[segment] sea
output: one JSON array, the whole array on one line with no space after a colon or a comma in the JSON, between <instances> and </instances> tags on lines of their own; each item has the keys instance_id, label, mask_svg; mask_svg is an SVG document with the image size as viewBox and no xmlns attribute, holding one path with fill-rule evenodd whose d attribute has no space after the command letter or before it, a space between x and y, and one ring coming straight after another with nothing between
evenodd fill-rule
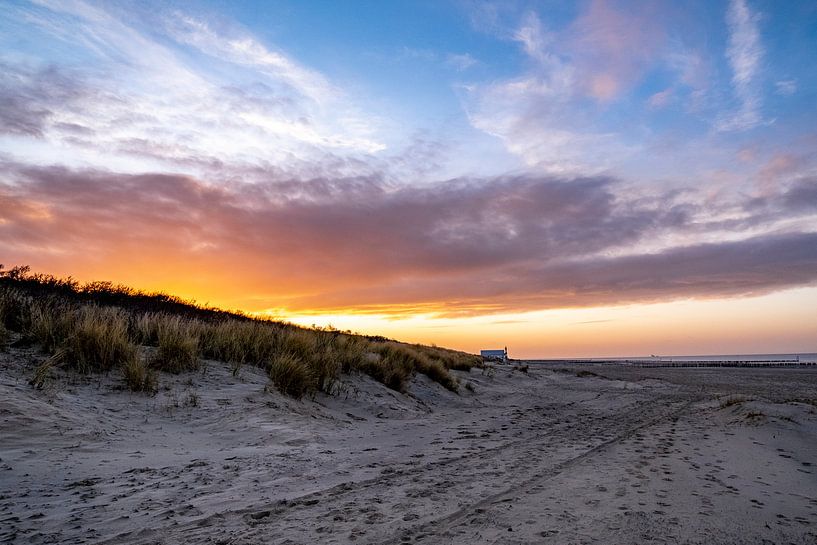
<instances>
[{"instance_id":1,"label":"sea","mask_svg":"<svg viewBox=\"0 0 817 545\"><path fill-rule=\"evenodd\" d=\"M734 361L745 361L749 362L756 361L788 361L811 362L817 362L817 353L782 353L780 354L737 354L715 355L699 355L677 356L658 356L640 359L673 362L696 361L709 361L713 362Z\"/></svg>"},{"instance_id":2,"label":"sea","mask_svg":"<svg viewBox=\"0 0 817 545\"><path fill-rule=\"evenodd\" d=\"M527 361L548 362L617 363L634 362L650 362L654 363L689 362L783 362L817 363L817 353L801 353L750 354L715 354L693 355L658 355L642 356L595 358L557 358L546 360L529 360Z\"/></svg>"}]
</instances>

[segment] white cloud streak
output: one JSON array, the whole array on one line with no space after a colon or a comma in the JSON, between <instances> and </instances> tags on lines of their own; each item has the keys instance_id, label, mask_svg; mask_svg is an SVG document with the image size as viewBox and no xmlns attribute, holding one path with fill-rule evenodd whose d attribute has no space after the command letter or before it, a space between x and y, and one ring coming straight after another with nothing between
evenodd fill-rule
<instances>
[{"instance_id":1,"label":"white cloud streak","mask_svg":"<svg viewBox=\"0 0 817 545\"><path fill-rule=\"evenodd\" d=\"M729 39L726 55L733 73L732 80L735 95L740 104L738 110L720 118L716 124L716 128L721 131L746 130L763 123L761 112L762 98L758 83L764 54L758 23L759 15L751 10L745 0L732 0L727 11L726 17L729 34Z\"/></svg>"},{"instance_id":2,"label":"white cloud streak","mask_svg":"<svg viewBox=\"0 0 817 545\"><path fill-rule=\"evenodd\" d=\"M586 104L582 104L581 73L567 55L557 48L558 37L546 29L535 13L529 13L512 36L512 40L518 43L533 65L530 69L518 77L482 85L474 85L468 89L466 109L472 126L500 139L508 151L522 159L527 166L549 173L598 173L610 168L615 161L631 154L633 150L618 140L615 134L595 127L586 112Z\"/></svg>"},{"instance_id":3,"label":"white cloud streak","mask_svg":"<svg viewBox=\"0 0 817 545\"><path fill-rule=\"evenodd\" d=\"M168 28L173 38L182 43L193 46L206 54L229 62L252 67L286 83L298 92L320 103L324 103L338 96L339 92L320 74L301 66L283 53L271 50L250 35L241 35L225 36L217 32L205 21L177 12L175 19L169 22Z\"/></svg>"},{"instance_id":4,"label":"white cloud streak","mask_svg":"<svg viewBox=\"0 0 817 545\"><path fill-rule=\"evenodd\" d=\"M480 62L468 53L461 54L449 53L446 57L445 64L451 67L458 71L464 71L478 64Z\"/></svg>"},{"instance_id":5,"label":"white cloud streak","mask_svg":"<svg viewBox=\"0 0 817 545\"><path fill-rule=\"evenodd\" d=\"M95 61L77 65L46 60L7 64L5 78L11 85L3 94L17 98L16 111L42 113L19 121L38 124L17 129L19 143L6 147L12 154L26 148L25 134L36 136L42 144L54 144L53 156L68 162L106 162L117 156L140 160L146 170L170 165L201 173L203 169L223 168L227 165L299 165L335 154L345 156L378 152L386 147L377 139L376 116L362 116L356 104L323 75L266 46L249 34L233 32L222 36L207 23L192 17L161 13L139 14L121 6L98 5L78 0L60 2L41 0L29 7L9 10L4 16L16 18L48 39ZM16 82L34 79L49 88L60 85L71 90L71 101L55 99L61 94L24 92ZM202 53L214 61L203 61L190 53Z\"/></svg>"},{"instance_id":6,"label":"white cloud streak","mask_svg":"<svg viewBox=\"0 0 817 545\"><path fill-rule=\"evenodd\" d=\"M787 80L782 80L775 82L775 85L777 94L784 96L788 96L792 95L796 93L798 88L797 81L792 79Z\"/></svg>"}]
</instances>

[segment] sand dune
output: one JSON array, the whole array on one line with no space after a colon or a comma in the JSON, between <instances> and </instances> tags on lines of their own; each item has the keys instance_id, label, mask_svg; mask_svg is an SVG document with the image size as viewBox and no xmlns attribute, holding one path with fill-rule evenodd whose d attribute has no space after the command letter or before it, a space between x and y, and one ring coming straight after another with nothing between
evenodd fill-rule
<instances>
[{"instance_id":1,"label":"sand dune","mask_svg":"<svg viewBox=\"0 0 817 545\"><path fill-rule=\"evenodd\" d=\"M341 393L297 402L265 389L267 376L248 366L235 378L222 365L211 364L204 373L163 377L164 388L155 398L117 390L117 377L65 377L41 392L27 385L32 355L16 350L0 356L0 541L18 543L451 543L816 543L817 535L817 373L813 370L733 370L593 368L600 376L577 377L571 370L534 367L527 374L507 368L458 374L475 388L457 395L418 375L406 397L362 376L347 380Z\"/></svg>"}]
</instances>

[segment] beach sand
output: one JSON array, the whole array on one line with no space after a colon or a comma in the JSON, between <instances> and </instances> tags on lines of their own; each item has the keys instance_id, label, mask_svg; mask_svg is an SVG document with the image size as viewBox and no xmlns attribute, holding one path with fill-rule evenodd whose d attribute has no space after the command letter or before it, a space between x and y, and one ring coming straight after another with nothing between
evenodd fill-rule
<instances>
[{"instance_id":1,"label":"beach sand","mask_svg":"<svg viewBox=\"0 0 817 545\"><path fill-rule=\"evenodd\" d=\"M521 543L817 543L817 369L641 369L597 366L584 367L597 375L577 376L575 367L530 367L528 374L502 365L488 372L456 373L474 388L454 394L418 375L406 396L362 376L347 378L339 395L296 401L267 390L263 372L246 366L236 378L222 364L210 363L205 373L162 377L163 390L153 397L117 390L117 376L63 377L40 392L26 384L36 357L27 351L0 352L0 543L209 543L213 544L404 543L448 544Z\"/></svg>"}]
</instances>

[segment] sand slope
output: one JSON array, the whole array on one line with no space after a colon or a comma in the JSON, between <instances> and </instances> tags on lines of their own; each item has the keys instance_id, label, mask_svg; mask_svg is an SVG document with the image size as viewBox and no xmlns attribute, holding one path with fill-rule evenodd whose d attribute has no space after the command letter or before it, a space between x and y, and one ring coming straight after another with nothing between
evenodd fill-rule
<instances>
[{"instance_id":1,"label":"sand slope","mask_svg":"<svg viewBox=\"0 0 817 545\"><path fill-rule=\"evenodd\" d=\"M673 370L593 369L606 377L577 377L575 373L535 367L528 375L507 368L459 375L476 389L456 395L419 376L407 397L363 377L352 377L338 396L296 401L265 391L266 379L257 369L245 368L237 378L214 362L205 373L162 377L166 388L153 398L116 390L117 377L66 378L42 392L26 385L33 355L14 350L0 355L0 541L19 543L683 543L817 543L817 377L817 371L773 370L763 377L738 370ZM725 397L743 392L751 400L720 407Z\"/></svg>"}]
</instances>

